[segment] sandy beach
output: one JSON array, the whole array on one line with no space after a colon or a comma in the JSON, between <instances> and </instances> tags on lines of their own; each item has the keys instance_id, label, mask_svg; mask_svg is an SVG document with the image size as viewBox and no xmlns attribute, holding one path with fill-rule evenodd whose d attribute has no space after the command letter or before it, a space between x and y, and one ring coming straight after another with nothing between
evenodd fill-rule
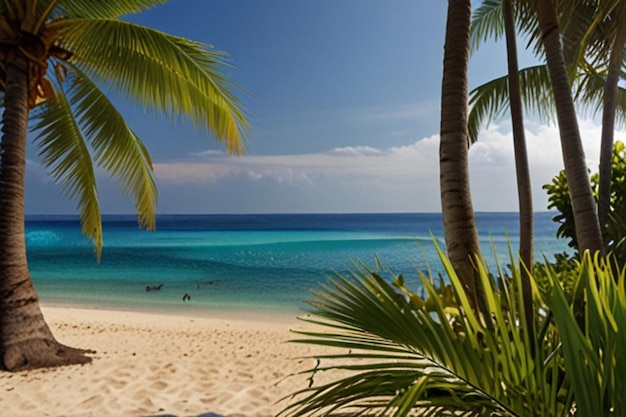
<instances>
[{"instance_id":1,"label":"sandy beach","mask_svg":"<svg viewBox=\"0 0 626 417\"><path fill-rule=\"evenodd\" d=\"M241 316L213 318L43 306L42 310L57 339L70 346L93 350L93 362L87 365L13 373L0 372L0 414L14 417L29 416L80 417L103 416L193 416L210 412L226 416L273 416L287 404L277 402L280 398L307 385L306 376L285 379L289 374L312 367L314 360L300 358L312 354L311 347L285 342L294 336L288 329L304 327L296 318L298 314L275 316Z\"/></svg>"}]
</instances>

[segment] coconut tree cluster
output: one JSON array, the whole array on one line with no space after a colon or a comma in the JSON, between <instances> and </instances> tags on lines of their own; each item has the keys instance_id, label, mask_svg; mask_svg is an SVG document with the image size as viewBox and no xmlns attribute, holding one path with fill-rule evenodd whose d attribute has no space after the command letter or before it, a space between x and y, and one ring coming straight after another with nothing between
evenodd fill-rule
<instances>
[{"instance_id":1,"label":"coconut tree cluster","mask_svg":"<svg viewBox=\"0 0 626 417\"><path fill-rule=\"evenodd\" d=\"M519 89L507 86L516 75L511 73L477 87L470 92L469 130L472 142L478 140L481 127L504 114L510 109L513 126L519 118L517 94L521 96L522 110L547 122L557 120L567 138L577 134L571 108L566 117L563 103L557 104L564 94L552 94L553 83L551 78L557 69L554 64L550 70L550 62L563 59L567 77L560 71L560 83L564 85L567 78L575 108L580 112L589 112L602 117L601 152L599 162L599 181L597 202L591 204L588 193L588 174L581 171L585 166L581 157L582 148L569 142L563 143L564 163L569 181L573 181L574 193L579 202L573 206L585 240L583 249L604 250L609 246L599 238L594 223L591 207L595 206L601 234L606 231L611 211L610 203L611 173L615 126L626 121L626 92L618 83L623 78L621 68L624 63L624 25L618 25L619 19L623 18L624 3L620 1L590 1L568 2L542 2L512 1L514 20L519 33L527 36L529 45L539 58L545 57L546 64L518 70ZM472 46L477 49L481 43L491 37L500 38L504 32L503 17L506 6L506 1L485 1L475 11L472 24ZM518 188L520 199L520 236L532 236L529 217L521 207L530 200L530 187L524 192L518 167ZM542 6L544 27L558 27L560 35L542 42L540 20L532 12L538 5ZM529 266L533 258L525 259L524 254L531 252L531 247L521 239L520 250L522 260ZM549 57L546 49L541 46L547 41L553 46ZM519 158L516 149L516 166L524 164L524 160ZM572 163L573 154L577 155L578 164ZM511 50L507 49L508 59L511 59ZM514 144L517 141L514 127ZM558 53L559 44L563 53Z\"/></svg>"},{"instance_id":2,"label":"coconut tree cluster","mask_svg":"<svg viewBox=\"0 0 626 417\"><path fill-rule=\"evenodd\" d=\"M471 16L471 0L449 0L445 42L441 108L440 159L441 196L446 248L438 250L446 278L420 273L424 293L416 294L392 271L373 271L363 267L351 277L338 276L313 294L313 314L302 319L316 326L314 331L298 331L296 342L339 348L336 353L320 356L315 368L310 370L310 386L293 394L282 415L296 416L339 415L448 416L523 416L620 415L626 412L624 397L626 363L620 352L626 330L625 268L616 268L611 257L606 258L602 232L608 223L603 212L610 212L607 198L600 194L596 203L590 181L576 114L584 108L603 113L602 147L606 142L612 156L614 120L623 120L625 97L619 85L624 64L623 2L616 0L484 0ZM511 113L520 204L520 249L511 249L510 265L489 271L481 257L469 188L468 149L479 138L481 126L507 113ZM534 271L532 206L523 122L525 111L549 120L556 120L560 133L564 169L579 257L565 279L551 264L537 264ZM470 53L485 39L506 38L508 74L467 93L467 71ZM517 69L517 36L526 35L529 47L546 63L531 68ZM338 378L315 384L316 374L337 372ZM599 181L608 174L601 155ZM392 283L382 275L392 275Z\"/></svg>"}]
</instances>

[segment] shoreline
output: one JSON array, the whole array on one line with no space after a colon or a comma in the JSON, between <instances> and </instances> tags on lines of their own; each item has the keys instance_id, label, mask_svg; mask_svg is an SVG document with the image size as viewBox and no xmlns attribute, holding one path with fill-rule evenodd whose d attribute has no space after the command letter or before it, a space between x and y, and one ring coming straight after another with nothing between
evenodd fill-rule
<instances>
[{"instance_id":1,"label":"shoreline","mask_svg":"<svg viewBox=\"0 0 626 417\"><path fill-rule=\"evenodd\" d=\"M319 352L319 348L286 342L295 336L289 329L304 327L295 315L258 313L228 314L201 317L177 314L82 308L44 304L40 307L57 341L70 346L94 351L91 364L11 373L0 372L0 405L8 415L19 417L36 415L53 417L130 416L192 416L210 412L233 417L270 417L283 409L288 404L277 400L307 386L307 375L288 376L312 368L314 360L306 357Z\"/></svg>"},{"instance_id":2,"label":"shoreline","mask_svg":"<svg viewBox=\"0 0 626 417\"><path fill-rule=\"evenodd\" d=\"M175 317L180 319L217 320L248 321L254 322L281 323L285 324L299 322L298 317L310 313L304 309L288 308L268 308L258 307L226 306L208 307L204 305L159 306L140 305L132 306L125 304L114 305L102 304L74 303L70 301L60 301L52 302L40 300L40 305L45 317L48 310L54 314L58 310L74 310L78 312L87 312L112 314L114 316L121 314L132 316Z\"/></svg>"}]
</instances>

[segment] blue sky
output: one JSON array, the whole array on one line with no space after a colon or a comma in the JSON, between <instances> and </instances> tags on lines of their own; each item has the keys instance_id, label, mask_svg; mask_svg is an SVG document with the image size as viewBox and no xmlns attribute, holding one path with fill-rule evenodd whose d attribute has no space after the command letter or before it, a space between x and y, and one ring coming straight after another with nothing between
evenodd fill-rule
<instances>
[{"instance_id":1,"label":"blue sky","mask_svg":"<svg viewBox=\"0 0 626 417\"><path fill-rule=\"evenodd\" d=\"M159 213L365 212L440 212L437 159L442 61L447 2L404 0L318 0L314 1L264 0L176 0L128 19L134 22L212 45L217 49L229 52L233 67L227 69L233 80L250 93L240 95L250 114L251 133L245 157L227 157L220 145L183 124L168 121L120 103L119 108L152 153L159 190ZM475 209L483 211L515 211L517 207L510 130L506 118L484 132L480 143L471 149L471 170ZM541 187L561 168L556 128L529 123L529 151L532 163L536 211L545 209L546 199ZM76 204L61 196L39 165L35 148L28 149L26 211L30 214L74 213ZM505 73L504 44L489 44L473 56L470 66L470 88ZM133 213L133 205L104 174L98 176L103 213ZM588 159L596 162L600 128L591 121L583 121L583 135L588 146ZM521 59L523 65L533 61L525 52Z\"/></svg>"}]
</instances>

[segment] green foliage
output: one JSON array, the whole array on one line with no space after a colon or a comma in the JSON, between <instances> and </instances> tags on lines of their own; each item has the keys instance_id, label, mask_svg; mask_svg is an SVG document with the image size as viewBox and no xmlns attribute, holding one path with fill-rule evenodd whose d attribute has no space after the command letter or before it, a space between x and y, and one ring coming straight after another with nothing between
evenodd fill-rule
<instances>
[{"instance_id":1,"label":"green foliage","mask_svg":"<svg viewBox=\"0 0 626 417\"><path fill-rule=\"evenodd\" d=\"M557 237L561 238L565 238L569 240L568 245L577 250L578 246L576 236L572 205L567 183L565 171L561 170L558 175L554 177L550 183L543 186L548 195L548 209L555 209L559 212L553 217L553 221L559 223L557 231Z\"/></svg>"},{"instance_id":2,"label":"green foliage","mask_svg":"<svg viewBox=\"0 0 626 417\"><path fill-rule=\"evenodd\" d=\"M624 285L624 271L615 276L608 260L591 259L589 252L585 252L578 271L580 275L578 283L586 301L584 305L584 327L578 326L577 315L571 303L567 300L556 275L552 274L552 284L545 298L545 302L552 313L558 331L566 376L574 393L577 415L586 416L602 416L623 415L626 410L626 358L623 354L623 350L626 345L626 293Z\"/></svg>"},{"instance_id":3,"label":"green foliage","mask_svg":"<svg viewBox=\"0 0 626 417\"><path fill-rule=\"evenodd\" d=\"M612 163L611 186L609 222L603 229L603 237L607 252L613 253L617 261L622 265L626 264L626 222L623 217L626 212L626 148L622 142L616 141L614 146ZM560 225L557 231L557 237L569 239L568 245L578 251L578 243L576 239L576 232L572 206L565 174L563 170L548 183L542 187L548 192L548 209L555 209L559 212L552 219ZM599 183L599 176L595 172L590 179L595 198L597 198Z\"/></svg>"},{"instance_id":4,"label":"green foliage","mask_svg":"<svg viewBox=\"0 0 626 417\"><path fill-rule=\"evenodd\" d=\"M570 415L595 416L623 415L626 405L626 357L619 352L626 344L626 298L623 273L616 277L604 261L585 256L577 265L575 286L587 301L584 310L584 326L579 329L579 316L566 295L552 266L546 264L543 271L550 282L534 294L535 316L533 323L526 323L522 309L521 283L519 271L513 269L511 279L499 272L497 279L487 272L484 262L478 261L477 279L483 295L483 306L480 313L474 312L460 282L445 255L440 251L440 257L449 279L455 309L451 307L432 277L421 276L426 295L420 296L407 289L401 277L395 277L393 286L373 270L361 269L350 277L337 276L314 293L313 312L302 319L314 330L296 330L301 338L291 341L330 348L334 353L319 354L316 367L291 377L306 377L311 386L293 393L280 416L365 415L390 416L566 416ZM528 326L535 328L536 340L528 340Z\"/></svg>"},{"instance_id":5,"label":"green foliage","mask_svg":"<svg viewBox=\"0 0 626 417\"><path fill-rule=\"evenodd\" d=\"M0 53L2 60L11 59L13 53L28 60L29 75L28 108L24 117L32 117L31 128L35 133L43 163L66 196L76 201L84 234L93 240L98 257L102 248L101 210L97 190L95 170L101 168L115 178L125 194L134 198L140 226L154 230L157 196L152 164L146 148L112 104L107 94L115 94L147 111L162 115L174 121L187 122L223 143L230 154L243 154L248 133L247 116L243 105L236 95L242 91L230 79L227 72L230 64L226 53L214 49L208 45L168 34L123 20L123 16L152 8L169 0L118 0L96 1L87 0L27 1L0 1L0 40L4 46ZM4 84L0 90L0 105L4 106L4 88Z\"/></svg>"},{"instance_id":6,"label":"green foliage","mask_svg":"<svg viewBox=\"0 0 626 417\"><path fill-rule=\"evenodd\" d=\"M470 91L469 96L470 112L468 116L468 129L471 143L475 143L478 139L481 128L500 118L510 110L508 84L508 75L490 81L477 87ZM548 69L546 65L539 65L519 70L520 90L524 112L537 115L541 120L549 123L554 121L554 114L555 110Z\"/></svg>"},{"instance_id":7,"label":"green foliage","mask_svg":"<svg viewBox=\"0 0 626 417\"><path fill-rule=\"evenodd\" d=\"M569 301L573 299L576 283L578 279L578 273L579 263L575 257L566 252L554 254L554 261L550 262L547 258L542 262L536 262L533 271L533 277L538 288L544 291L551 285L551 275L557 276L564 292Z\"/></svg>"},{"instance_id":8,"label":"green foliage","mask_svg":"<svg viewBox=\"0 0 626 417\"><path fill-rule=\"evenodd\" d=\"M350 279L339 276L315 293L316 299L310 302L315 308L314 314L302 320L326 330L296 332L304 337L295 342L340 348L338 353L318 356L321 365L309 371L329 373L339 371L349 374L328 383L315 384L294 394L294 400L281 414L291 416L328 415L332 412L348 412L356 414L407 416L418 415L517 416L566 416L573 400L563 382L557 347L558 341L544 312L537 309L535 323L525 323L519 270L514 270L511 278L494 278L479 259L477 277L483 296L483 312L474 312L459 279L442 251L438 248L450 285L450 293L444 293L441 282L437 288L434 277L420 276L426 294L421 297L409 290L400 277L394 277L394 287L373 271L361 270ZM528 340L528 326L533 326L535 333L543 336L537 340Z\"/></svg>"}]
</instances>

